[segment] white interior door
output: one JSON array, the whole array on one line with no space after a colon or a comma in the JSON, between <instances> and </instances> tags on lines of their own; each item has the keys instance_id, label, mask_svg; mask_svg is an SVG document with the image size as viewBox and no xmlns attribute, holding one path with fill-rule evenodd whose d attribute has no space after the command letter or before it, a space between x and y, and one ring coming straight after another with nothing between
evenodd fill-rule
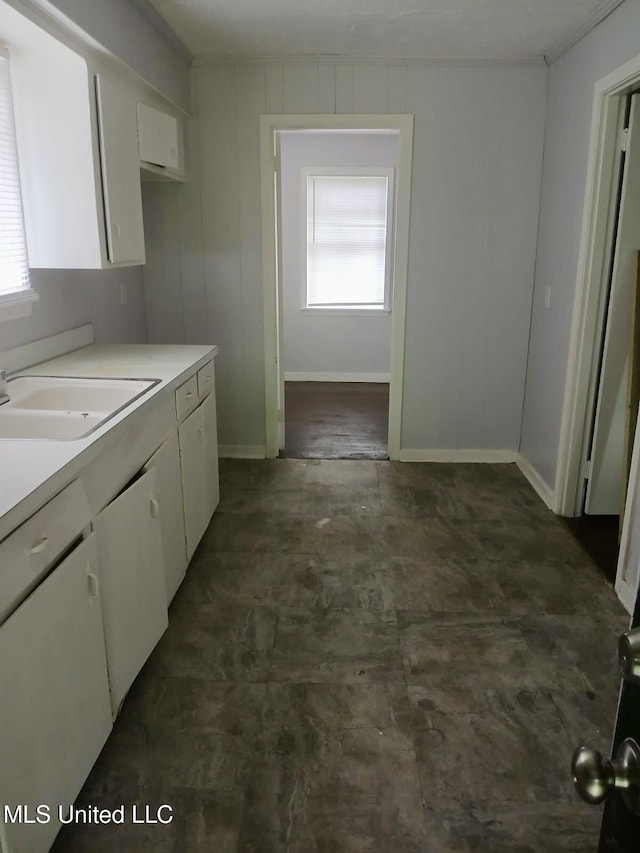
<instances>
[{"instance_id":1,"label":"white interior door","mask_svg":"<svg viewBox=\"0 0 640 853\"><path fill-rule=\"evenodd\" d=\"M630 351L633 273L633 255L640 247L640 95L634 95L631 104L627 145L609 304L591 455L591 465L586 494L585 510L587 514L615 515L620 513L622 494L627 388Z\"/></svg>"}]
</instances>

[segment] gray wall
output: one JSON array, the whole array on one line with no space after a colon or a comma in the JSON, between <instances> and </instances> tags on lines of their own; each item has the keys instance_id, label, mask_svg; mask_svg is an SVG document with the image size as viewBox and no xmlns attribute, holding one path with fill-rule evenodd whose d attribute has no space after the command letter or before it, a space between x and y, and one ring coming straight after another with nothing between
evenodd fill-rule
<instances>
[{"instance_id":1,"label":"gray wall","mask_svg":"<svg viewBox=\"0 0 640 853\"><path fill-rule=\"evenodd\" d=\"M305 166L371 166L396 168L398 160L398 134L286 133L281 134L282 223L282 285L284 324L284 370L288 372L319 373L390 373L391 315L352 316L346 315L325 316L301 310L302 296L302 280L303 236L306 232L306 208L302 204L301 168Z\"/></svg>"},{"instance_id":2,"label":"gray wall","mask_svg":"<svg viewBox=\"0 0 640 853\"><path fill-rule=\"evenodd\" d=\"M402 447L414 449L515 449L519 447L541 178L547 70L544 66L344 65L308 63L196 67L194 73L198 128L190 140L189 183L184 189L160 188L147 195L145 213L154 207L148 245L156 261L145 269L149 340L209 341L221 345L217 368L220 443L224 445L265 446L259 142L258 118L261 113L411 113L415 115ZM178 245L172 237L171 222L177 224Z\"/></svg>"},{"instance_id":3,"label":"gray wall","mask_svg":"<svg viewBox=\"0 0 640 853\"><path fill-rule=\"evenodd\" d=\"M594 86L599 79L640 53L640 2L628 0L557 61L549 70L548 106L539 238L521 445L521 451L551 489L555 483L562 409L563 404L586 182ZM552 287L551 308L544 308L545 287Z\"/></svg>"},{"instance_id":4,"label":"gray wall","mask_svg":"<svg viewBox=\"0 0 640 853\"><path fill-rule=\"evenodd\" d=\"M0 323L0 350L25 343L89 322L94 324L96 339L103 342L146 342L146 322L141 267L101 271L36 270L32 272L33 286L40 298L29 317L8 323ZM91 35L129 64L169 97L188 106L189 72L187 62L172 50L167 43L137 11L129 0L54 0L54 4ZM122 305L120 282L126 283L127 303Z\"/></svg>"},{"instance_id":5,"label":"gray wall","mask_svg":"<svg viewBox=\"0 0 640 853\"><path fill-rule=\"evenodd\" d=\"M134 343L146 341L144 298L139 266L106 271L50 270L32 270L32 284L40 298L34 305L32 316L0 324L0 351L51 335L89 322L93 323L96 341L104 343ZM125 283L127 304L121 302L120 282Z\"/></svg>"}]
</instances>

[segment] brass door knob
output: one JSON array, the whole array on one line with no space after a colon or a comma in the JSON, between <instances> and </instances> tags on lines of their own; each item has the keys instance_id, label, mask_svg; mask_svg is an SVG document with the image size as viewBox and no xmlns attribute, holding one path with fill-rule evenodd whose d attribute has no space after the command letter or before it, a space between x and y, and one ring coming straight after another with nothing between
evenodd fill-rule
<instances>
[{"instance_id":1,"label":"brass door knob","mask_svg":"<svg viewBox=\"0 0 640 853\"><path fill-rule=\"evenodd\" d=\"M628 807L636 813L640 813L640 749L634 740L627 738L618 748L615 759L611 760L605 759L599 752L583 747L576 749L573 755L571 767L574 785L581 798L589 804L600 804L611 790L619 788Z\"/></svg>"}]
</instances>

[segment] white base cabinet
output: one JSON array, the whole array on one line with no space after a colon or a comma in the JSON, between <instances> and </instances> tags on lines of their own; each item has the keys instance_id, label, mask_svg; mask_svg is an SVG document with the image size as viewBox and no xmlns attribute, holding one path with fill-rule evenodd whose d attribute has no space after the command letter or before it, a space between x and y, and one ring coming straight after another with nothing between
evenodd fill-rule
<instances>
[{"instance_id":1,"label":"white base cabinet","mask_svg":"<svg viewBox=\"0 0 640 853\"><path fill-rule=\"evenodd\" d=\"M205 400L202 405L204 433L205 467L207 482L207 510L210 520L219 502L219 477L216 404L215 393L212 392Z\"/></svg>"},{"instance_id":2,"label":"white base cabinet","mask_svg":"<svg viewBox=\"0 0 640 853\"><path fill-rule=\"evenodd\" d=\"M187 561L179 447L177 431L174 431L171 435L156 452L144 467L144 471L155 471L156 479L156 493L159 504L167 605L171 602L186 573Z\"/></svg>"},{"instance_id":3,"label":"white base cabinet","mask_svg":"<svg viewBox=\"0 0 640 853\"><path fill-rule=\"evenodd\" d=\"M28 809L29 817L34 819L36 806L45 805L51 809L51 822L30 824L4 820L5 837L10 853L46 853L59 830L58 805L72 805L112 728L97 564L96 538L92 535L65 558L0 628L0 803L14 809L20 805Z\"/></svg>"},{"instance_id":4,"label":"white base cabinet","mask_svg":"<svg viewBox=\"0 0 640 853\"><path fill-rule=\"evenodd\" d=\"M130 686L168 625L167 601L158 497L156 491L156 471L150 470L126 489L96 517L93 524L97 537L104 629L112 709L115 716Z\"/></svg>"},{"instance_id":5,"label":"white base cabinet","mask_svg":"<svg viewBox=\"0 0 640 853\"><path fill-rule=\"evenodd\" d=\"M208 514L208 486L206 473L205 428L201 406L185 419L179 428L179 438L187 554L191 558L208 525L210 518Z\"/></svg>"}]
</instances>

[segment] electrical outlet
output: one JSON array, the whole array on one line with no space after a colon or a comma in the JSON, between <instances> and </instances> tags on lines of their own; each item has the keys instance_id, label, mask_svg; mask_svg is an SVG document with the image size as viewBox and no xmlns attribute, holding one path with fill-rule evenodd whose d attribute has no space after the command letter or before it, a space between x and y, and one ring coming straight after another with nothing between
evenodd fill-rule
<instances>
[{"instance_id":1,"label":"electrical outlet","mask_svg":"<svg viewBox=\"0 0 640 853\"><path fill-rule=\"evenodd\" d=\"M126 305L128 301L128 295L126 282L122 281L120 284L120 295L121 305Z\"/></svg>"},{"instance_id":2,"label":"electrical outlet","mask_svg":"<svg viewBox=\"0 0 640 853\"><path fill-rule=\"evenodd\" d=\"M552 290L550 286L546 286L544 293L544 305L546 309L549 309L551 304L551 290Z\"/></svg>"}]
</instances>

